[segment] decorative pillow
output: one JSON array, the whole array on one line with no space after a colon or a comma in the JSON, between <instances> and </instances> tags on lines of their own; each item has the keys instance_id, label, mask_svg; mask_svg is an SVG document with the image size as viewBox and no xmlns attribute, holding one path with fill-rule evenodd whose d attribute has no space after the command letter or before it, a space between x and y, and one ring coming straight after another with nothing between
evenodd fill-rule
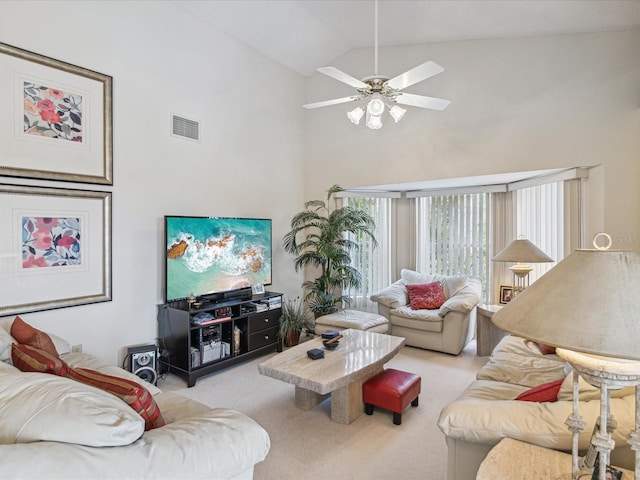
<instances>
[{"instance_id":1,"label":"decorative pillow","mask_svg":"<svg viewBox=\"0 0 640 480\"><path fill-rule=\"evenodd\" d=\"M0 325L0 361L10 363L11 361L11 345L16 342L14 338L3 328Z\"/></svg>"},{"instance_id":2,"label":"decorative pillow","mask_svg":"<svg viewBox=\"0 0 640 480\"><path fill-rule=\"evenodd\" d=\"M378 292L369 297L372 301L380 303L390 308L397 308L407 304L407 290L403 281L399 280L384 288Z\"/></svg>"},{"instance_id":3,"label":"decorative pillow","mask_svg":"<svg viewBox=\"0 0 640 480\"><path fill-rule=\"evenodd\" d=\"M556 347L551 346L544 344L535 342L538 347L543 355L551 354L555 354L556 352Z\"/></svg>"},{"instance_id":4,"label":"decorative pillow","mask_svg":"<svg viewBox=\"0 0 640 480\"><path fill-rule=\"evenodd\" d=\"M51 338L48 334L33 327L25 322L17 315L11 326L11 336L19 343L29 345L38 349L43 350L48 353L57 357L60 356Z\"/></svg>"},{"instance_id":5,"label":"decorative pillow","mask_svg":"<svg viewBox=\"0 0 640 480\"><path fill-rule=\"evenodd\" d=\"M404 284L423 284L433 282L435 279L433 275L428 275L418 272L411 270L405 269L401 269L401 279Z\"/></svg>"},{"instance_id":6,"label":"decorative pillow","mask_svg":"<svg viewBox=\"0 0 640 480\"><path fill-rule=\"evenodd\" d=\"M150 392L144 387L136 382L115 376L107 375L97 371L83 368L73 368L69 367L67 371L67 376L75 380L101 389L115 395L124 401L144 419L145 423L145 431L164 426L165 422L157 405Z\"/></svg>"},{"instance_id":7,"label":"decorative pillow","mask_svg":"<svg viewBox=\"0 0 640 480\"><path fill-rule=\"evenodd\" d=\"M537 386L522 393L515 398L515 400L535 402L555 402L558 398L558 394L564 380L565 379L560 379Z\"/></svg>"},{"instance_id":8,"label":"decorative pillow","mask_svg":"<svg viewBox=\"0 0 640 480\"><path fill-rule=\"evenodd\" d=\"M12 413L2 416L2 427L0 431L0 444L29 443L39 441L53 441L99 447L128 445L137 440L144 432L144 420L118 398L93 387L66 378L48 374L36 373L24 373L17 370L0 370L0 403L3 411Z\"/></svg>"},{"instance_id":9,"label":"decorative pillow","mask_svg":"<svg viewBox=\"0 0 640 480\"><path fill-rule=\"evenodd\" d=\"M409 297L410 305L413 310L427 309L429 310L438 309L446 300L440 282L431 282L433 283L421 284L414 284L406 285Z\"/></svg>"},{"instance_id":10,"label":"decorative pillow","mask_svg":"<svg viewBox=\"0 0 640 480\"><path fill-rule=\"evenodd\" d=\"M58 357L28 345L18 344L12 344L12 353L13 365L24 372L35 372L48 373L66 377L67 371L67 364Z\"/></svg>"}]
</instances>

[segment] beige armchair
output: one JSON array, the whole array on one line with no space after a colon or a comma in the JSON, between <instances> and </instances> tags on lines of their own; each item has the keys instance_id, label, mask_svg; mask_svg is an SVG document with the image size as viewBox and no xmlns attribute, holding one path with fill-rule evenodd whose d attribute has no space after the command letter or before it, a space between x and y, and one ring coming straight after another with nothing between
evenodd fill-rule
<instances>
[{"instance_id":1,"label":"beige armchair","mask_svg":"<svg viewBox=\"0 0 640 480\"><path fill-rule=\"evenodd\" d=\"M390 334L405 338L405 345L457 355L473 337L475 326L475 308L480 299L482 290L480 280L474 277L429 275L403 269L399 280L371 296L371 300L378 303L378 313L386 317L389 321L391 328ZM432 283L437 281L441 283L446 300L439 309L429 310L414 310L410 307L406 284Z\"/></svg>"}]
</instances>

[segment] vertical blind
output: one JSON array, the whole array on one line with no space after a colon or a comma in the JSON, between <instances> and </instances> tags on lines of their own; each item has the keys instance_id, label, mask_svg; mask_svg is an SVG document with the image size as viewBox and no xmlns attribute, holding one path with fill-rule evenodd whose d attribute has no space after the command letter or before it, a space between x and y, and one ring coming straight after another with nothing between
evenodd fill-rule
<instances>
[{"instance_id":1,"label":"vertical blind","mask_svg":"<svg viewBox=\"0 0 640 480\"><path fill-rule=\"evenodd\" d=\"M417 238L416 267L418 271L431 274L475 276L481 279L483 286L488 285L489 260L488 256L489 234L489 193L475 193L471 194L432 196L418 198L416 206L416 230Z\"/></svg>"},{"instance_id":2,"label":"vertical blind","mask_svg":"<svg viewBox=\"0 0 640 480\"><path fill-rule=\"evenodd\" d=\"M564 221L563 182L553 182L517 190L515 196L516 238L523 237L529 240L556 262L531 264L534 268L530 275L532 281L544 274L563 258L564 246Z\"/></svg>"},{"instance_id":3,"label":"vertical blind","mask_svg":"<svg viewBox=\"0 0 640 480\"><path fill-rule=\"evenodd\" d=\"M348 206L368 213L374 220L376 226L374 234L378 243L377 249L366 235L350 238L360 246L358 250L351 253L352 259L352 266L359 270L362 275L362 287L356 291L352 289L345 293L350 299L349 308L365 311L376 311L377 304L369 300L370 295L382 289L392 282L391 261L392 239L392 198L374 198L346 197L344 200Z\"/></svg>"}]
</instances>

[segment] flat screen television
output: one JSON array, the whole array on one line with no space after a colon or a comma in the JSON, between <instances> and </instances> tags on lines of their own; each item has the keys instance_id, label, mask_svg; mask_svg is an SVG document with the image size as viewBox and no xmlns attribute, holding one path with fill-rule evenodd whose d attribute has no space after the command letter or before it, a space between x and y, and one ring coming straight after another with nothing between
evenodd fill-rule
<instances>
[{"instance_id":1,"label":"flat screen television","mask_svg":"<svg viewBox=\"0 0 640 480\"><path fill-rule=\"evenodd\" d=\"M220 297L224 298L223 294L248 288L256 284L270 285L272 281L272 219L208 217L165 216L165 302L172 302L185 299L192 294L199 299Z\"/></svg>"}]
</instances>

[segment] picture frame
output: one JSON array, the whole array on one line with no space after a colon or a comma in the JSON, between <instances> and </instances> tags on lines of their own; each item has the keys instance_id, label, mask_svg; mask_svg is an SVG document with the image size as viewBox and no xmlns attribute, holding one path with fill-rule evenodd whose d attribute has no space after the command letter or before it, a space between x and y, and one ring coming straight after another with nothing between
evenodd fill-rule
<instances>
[{"instance_id":1,"label":"picture frame","mask_svg":"<svg viewBox=\"0 0 640 480\"><path fill-rule=\"evenodd\" d=\"M0 175L4 176L112 185L112 77L104 74L2 43L0 43L0 96L5 107L0 113Z\"/></svg>"},{"instance_id":2,"label":"picture frame","mask_svg":"<svg viewBox=\"0 0 640 480\"><path fill-rule=\"evenodd\" d=\"M499 303L502 304L506 304L510 302L513 298L513 290L514 290L512 286L507 286L501 285L500 288L500 292Z\"/></svg>"},{"instance_id":3,"label":"picture frame","mask_svg":"<svg viewBox=\"0 0 640 480\"><path fill-rule=\"evenodd\" d=\"M265 289L264 284L260 283L252 285L252 295L262 295L265 293Z\"/></svg>"},{"instance_id":4,"label":"picture frame","mask_svg":"<svg viewBox=\"0 0 640 480\"><path fill-rule=\"evenodd\" d=\"M0 283L4 292L0 299L0 316L5 316L108 301L112 300L111 245L111 192L0 184Z\"/></svg>"},{"instance_id":5,"label":"picture frame","mask_svg":"<svg viewBox=\"0 0 640 480\"><path fill-rule=\"evenodd\" d=\"M611 479L612 480L621 480L623 477L623 472L615 468L608 464L606 467L606 476L607 480ZM591 480L599 480L600 476L599 473L600 469L599 452L596 458L594 468L592 473Z\"/></svg>"}]
</instances>

